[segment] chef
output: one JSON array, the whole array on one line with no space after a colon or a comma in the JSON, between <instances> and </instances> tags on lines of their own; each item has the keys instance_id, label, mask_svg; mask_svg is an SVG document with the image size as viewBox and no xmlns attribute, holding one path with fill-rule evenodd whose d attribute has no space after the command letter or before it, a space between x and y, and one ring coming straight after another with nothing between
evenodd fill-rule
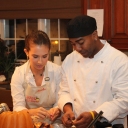
<instances>
[{"instance_id":1,"label":"chef","mask_svg":"<svg viewBox=\"0 0 128 128\"><path fill-rule=\"evenodd\" d=\"M16 67L15 71L12 77L11 84L11 92L13 100L13 111L19 111L25 109L27 109L31 116L36 116L42 119L46 119L47 116L51 121L55 121L60 115L61 114L60 110L57 106L58 93L60 78L61 80L60 68L59 66L49 61L48 61L51 43L46 33L42 31L37 31L36 32L32 32L32 33L27 35L25 39L25 48L24 50L28 58L28 61L22 65L18 67Z\"/></svg>"},{"instance_id":2,"label":"chef","mask_svg":"<svg viewBox=\"0 0 128 128\"><path fill-rule=\"evenodd\" d=\"M100 111L104 111L102 117L100 121L103 122L107 122L111 124L124 124L125 128L127 128L126 123L126 117L128 110L128 57L124 54L110 45L106 40L99 40L98 35L96 21L94 18L86 15L82 15L76 17L70 21L68 25L67 30L69 41L72 45L74 50L71 54L67 56L62 65L62 80L60 86L58 106L64 113L62 120L65 126L69 127L74 124L77 128L86 128L97 115Z\"/></svg>"}]
</instances>

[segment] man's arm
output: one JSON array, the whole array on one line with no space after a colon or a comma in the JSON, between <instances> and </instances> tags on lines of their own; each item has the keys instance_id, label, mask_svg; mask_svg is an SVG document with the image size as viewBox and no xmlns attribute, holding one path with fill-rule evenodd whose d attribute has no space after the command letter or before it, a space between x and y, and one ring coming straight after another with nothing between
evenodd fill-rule
<instances>
[{"instance_id":1,"label":"man's arm","mask_svg":"<svg viewBox=\"0 0 128 128\"><path fill-rule=\"evenodd\" d=\"M68 111L73 111L72 106L72 104L70 103L66 103L63 108L63 112L66 113Z\"/></svg>"},{"instance_id":2,"label":"man's arm","mask_svg":"<svg viewBox=\"0 0 128 128\"><path fill-rule=\"evenodd\" d=\"M104 112L103 116L109 121L113 121L116 118L120 116L122 118L124 118L125 117L127 113L126 113L128 110L128 62L127 60L123 58L123 59L117 62L116 61L116 66L115 64L112 72L113 74L111 76L113 80L112 85L111 92L112 90L113 100L104 102L101 106L98 107L95 111L99 113L99 111L103 110L102 111Z\"/></svg>"},{"instance_id":3,"label":"man's arm","mask_svg":"<svg viewBox=\"0 0 128 128\"><path fill-rule=\"evenodd\" d=\"M69 109L69 104L66 103L68 103L72 104L73 103L72 99L70 95L70 91L66 76L65 72L63 68L63 67L62 65L61 74L62 72L62 77L60 85L60 87L58 95L58 105L62 112L64 109L64 105L67 109L67 104ZM73 110L73 107L71 104L72 108Z\"/></svg>"}]
</instances>

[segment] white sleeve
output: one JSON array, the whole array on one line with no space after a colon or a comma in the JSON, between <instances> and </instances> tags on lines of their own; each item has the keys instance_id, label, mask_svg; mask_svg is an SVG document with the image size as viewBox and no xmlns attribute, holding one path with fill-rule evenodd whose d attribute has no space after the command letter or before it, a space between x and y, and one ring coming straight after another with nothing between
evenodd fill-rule
<instances>
[{"instance_id":1,"label":"white sleeve","mask_svg":"<svg viewBox=\"0 0 128 128\"><path fill-rule=\"evenodd\" d=\"M13 101L13 111L19 111L24 109L28 109L25 107L26 105L24 92L24 89L22 85L23 85L24 81L24 75L23 71L20 71L19 67L16 67L16 68L13 75L12 74L11 85L11 93Z\"/></svg>"},{"instance_id":2,"label":"white sleeve","mask_svg":"<svg viewBox=\"0 0 128 128\"><path fill-rule=\"evenodd\" d=\"M112 88L113 100L111 101L105 102L95 110L98 112L100 112L98 111L103 110L104 114L103 114L106 119L110 121L113 121L114 119L119 117L120 118L124 118L127 114L126 112L128 112L128 61L124 60L116 64L116 66L114 66L114 69L112 75L113 73L112 77L113 79ZM117 115L120 115L120 117L119 116Z\"/></svg>"},{"instance_id":3,"label":"white sleeve","mask_svg":"<svg viewBox=\"0 0 128 128\"><path fill-rule=\"evenodd\" d=\"M64 68L65 66L64 65L65 61L62 66L62 70L61 71L62 75L62 79L61 80L59 92L58 105L61 110L62 112L63 110L63 108L66 103L73 103L72 99L70 95L68 82L67 79Z\"/></svg>"},{"instance_id":4,"label":"white sleeve","mask_svg":"<svg viewBox=\"0 0 128 128\"><path fill-rule=\"evenodd\" d=\"M61 67L59 66L58 65L55 71L54 70L55 78L55 82L56 86L55 84L56 89L55 92L56 97L56 101L53 107L58 107L57 102L58 104L58 96L59 86L61 79Z\"/></svg>"}]
</instances>

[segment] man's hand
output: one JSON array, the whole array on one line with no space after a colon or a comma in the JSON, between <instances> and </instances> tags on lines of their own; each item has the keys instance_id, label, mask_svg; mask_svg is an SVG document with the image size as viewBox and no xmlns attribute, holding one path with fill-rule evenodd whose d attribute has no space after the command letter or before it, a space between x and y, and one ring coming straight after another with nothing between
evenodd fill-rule
<instances>
[{"instance_id":1,"label":"man's hand","mask_svg":"<svg viewBox=\"0 0 128 128\"><path fill-rule=\"evenodd\" d=\"M74 115L73 111L67 111L67 112L63 114L62 119L63 124L67 127L71 127L72 125L73 120L75 119L75 115Z\"/></svg>"},{"instance_id":2,"label":"man's hand","mask_svg":"<svg viewBox=\"0 0 128 128\"><path fill-rule=\"evenodd\" d=\"M66 103L63 109L64 113L62 117L62 121L65 126L67 127L71 127L72 125L72 123L75 118L75 116L72 109L72 104L71 103L67 103L67 105Z\"/></svg>"},{"instance_id":3,"label":"man's hand","mask_svg":"<svg viewBox=\"0 0 128 128\"><path fill-rule=\"evenodd\" d=\"M84 112L81 114L80 115L73 123L73 125L74 125L78 128L85 128L90 124L93 119L91 113L89 112Z\"/></svg>"}]
</instances>

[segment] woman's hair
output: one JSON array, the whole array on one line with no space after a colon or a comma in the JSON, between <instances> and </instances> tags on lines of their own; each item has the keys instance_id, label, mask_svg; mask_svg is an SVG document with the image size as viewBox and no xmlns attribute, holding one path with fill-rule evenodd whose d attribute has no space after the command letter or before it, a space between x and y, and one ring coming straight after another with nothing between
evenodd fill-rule
<instances>
[{"instance_id":1,"label":"woman's hair","mask_svg":"<svg viewBox=\"0 0 128 128\"><path fill-rule=\"evenodd\" d=\"M30 42L32 42L37 45L43 45L41 44L48 46L49 50L51 47L51 43L49 38L47 34L44 32L40 30L36 31L35 31L30 34L27 35L25 39L25 48L28 52L30 49Z\"/></svg>"}]
</instances>

